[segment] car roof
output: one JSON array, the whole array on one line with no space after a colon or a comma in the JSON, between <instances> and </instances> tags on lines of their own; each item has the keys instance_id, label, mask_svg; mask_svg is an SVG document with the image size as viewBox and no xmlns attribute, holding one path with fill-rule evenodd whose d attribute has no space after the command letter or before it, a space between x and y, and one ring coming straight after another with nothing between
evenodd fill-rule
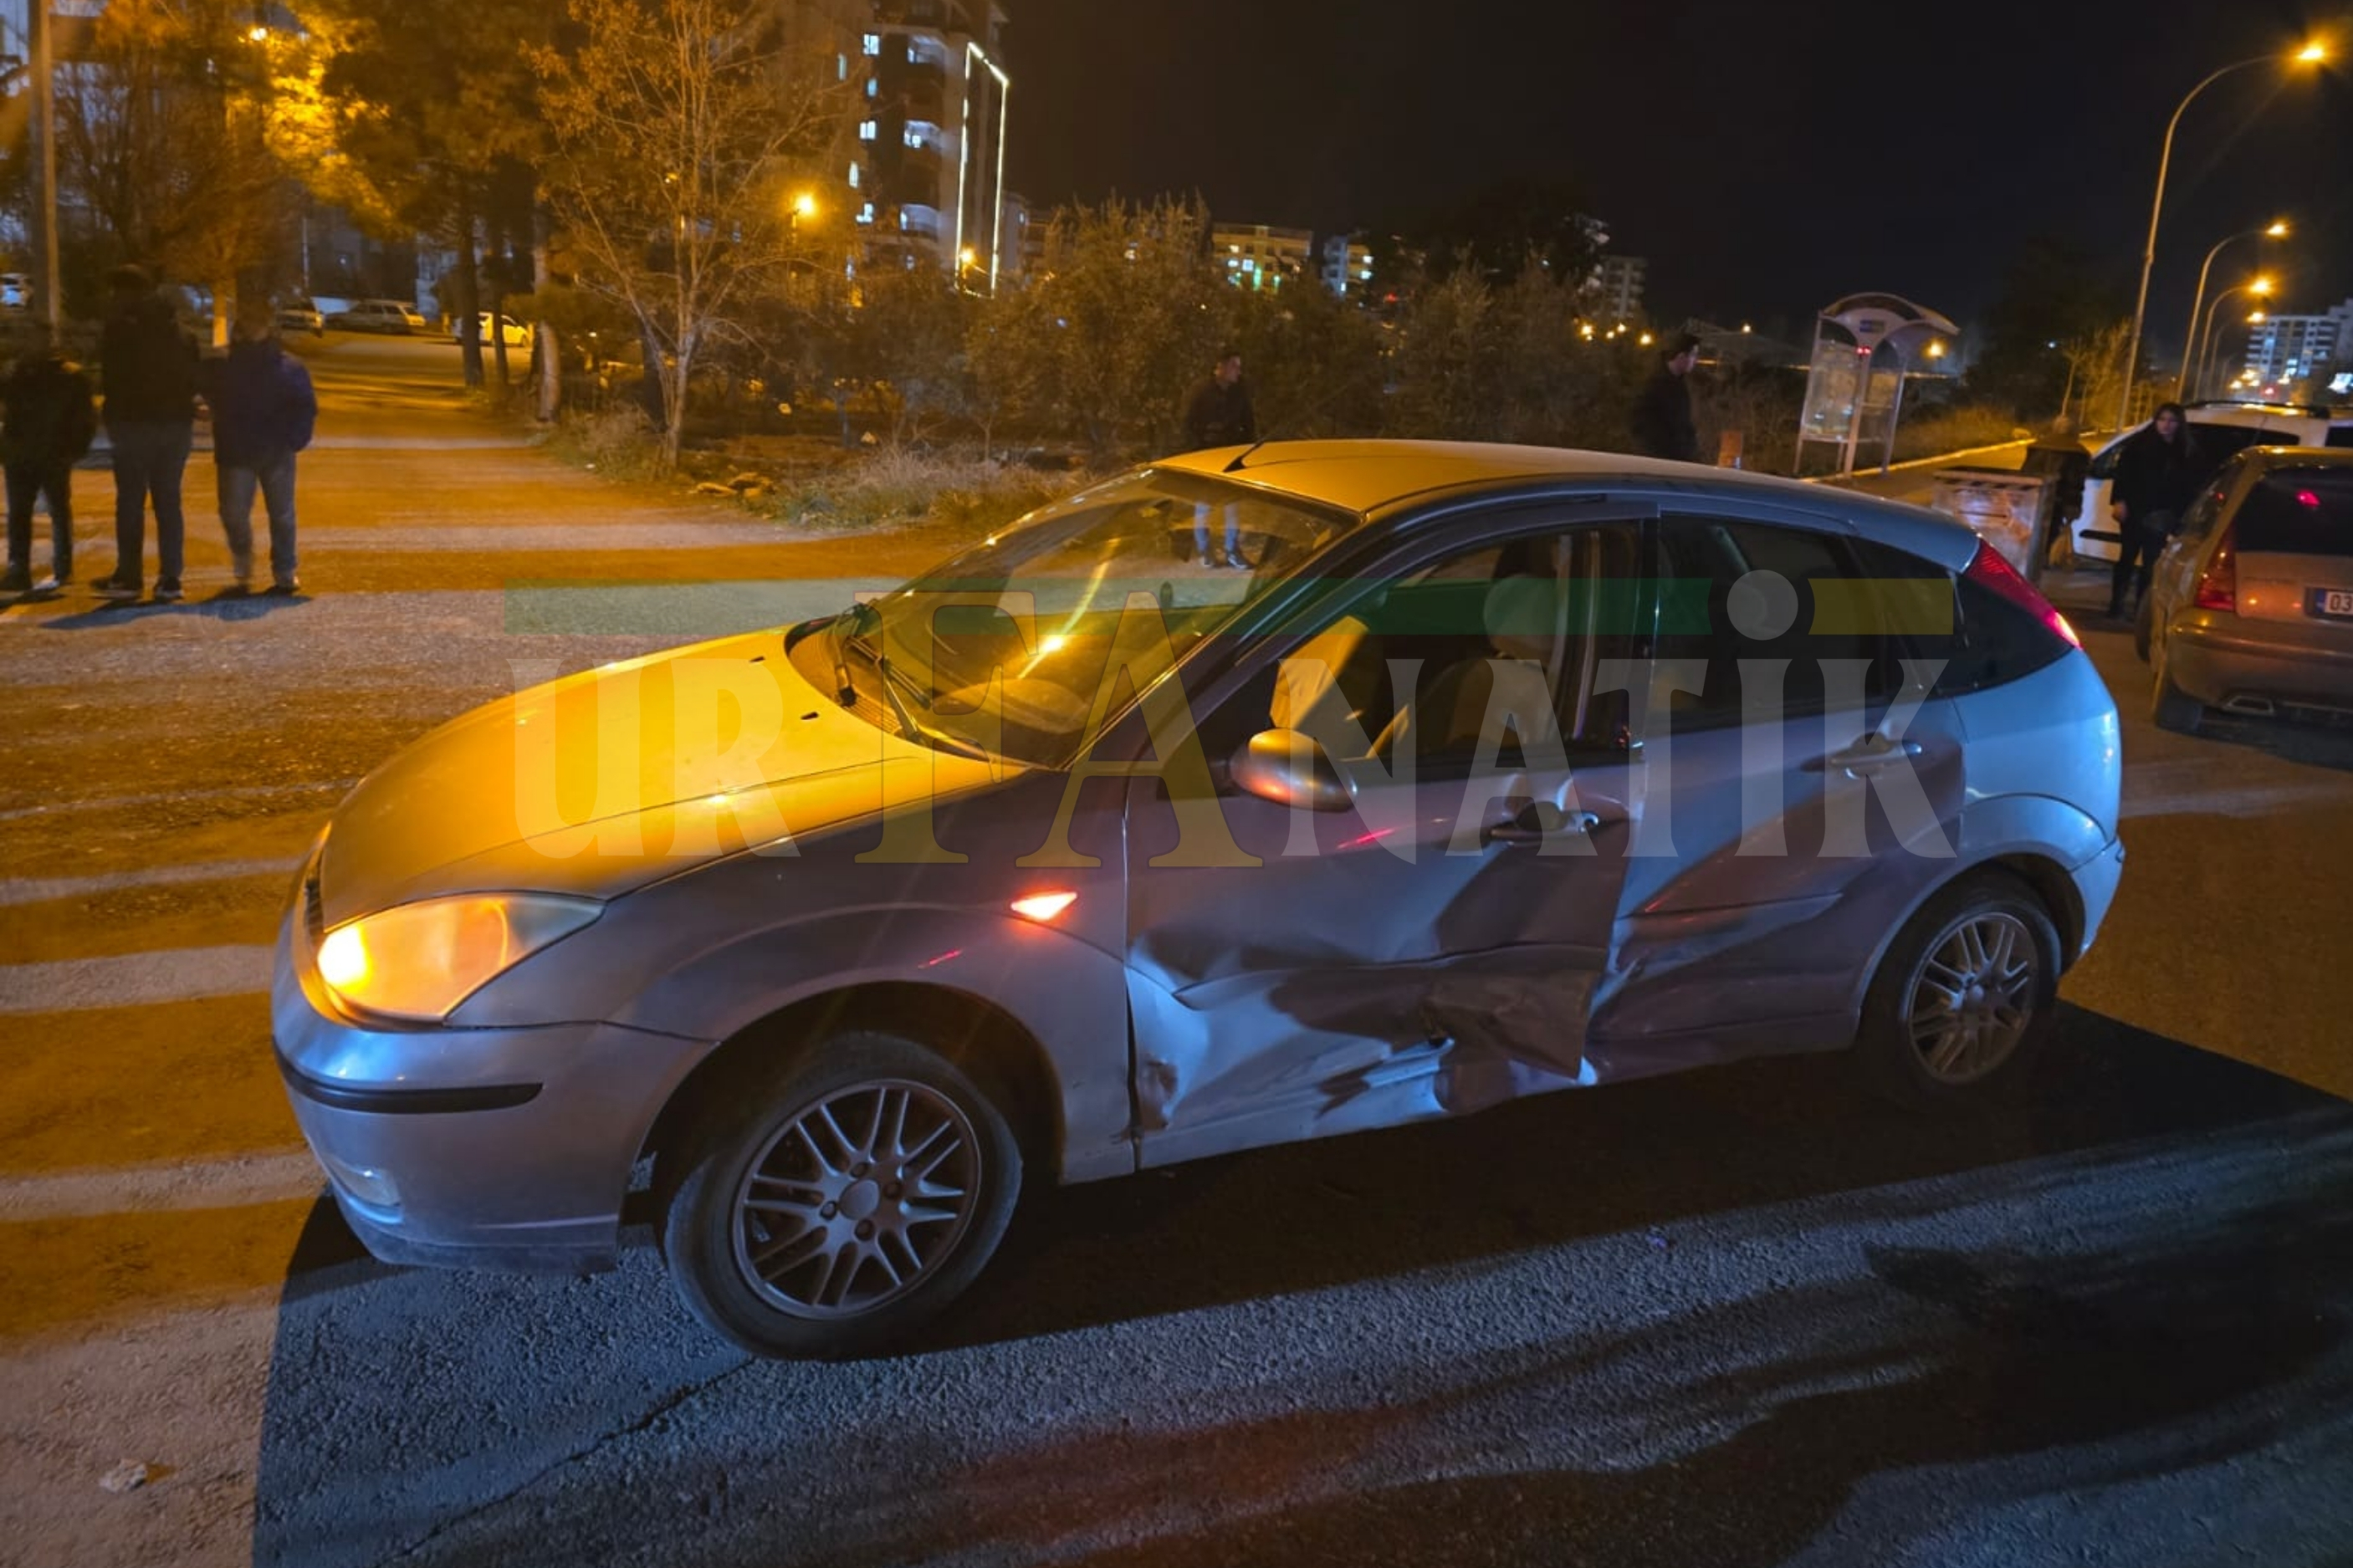
<instances>
[{"instance_id":1,"label":"car roof","mask_svg":"<svg viewBox=\"0 0 2353 1568\"><path fill-rule=\"evenodd\" d=\"M2251 447L2240 456L2240 460L2250 466L2265 468L2353 466L2353 448L2263 445Z\"/></svg>"},{"instance_id":2,"label":"car roof","mask_svg":"<svg viewBox=\"0 0 2353 1568\"><path fill-rule=\"evenodd\" d=\"M1575 484L1661 502L1679 495L1720 503L1739 501L1845 524L1891 544L1957 567L1968 560L1977 536L1966 526L1937 512L1830 487L1737 470L1589 450L1481 443L1369 439L1295 441L1208 449L1168 458L1156 467L1218 478L1368 517L1461 493L1532 491Z\"/></svg>"}]
</instances>

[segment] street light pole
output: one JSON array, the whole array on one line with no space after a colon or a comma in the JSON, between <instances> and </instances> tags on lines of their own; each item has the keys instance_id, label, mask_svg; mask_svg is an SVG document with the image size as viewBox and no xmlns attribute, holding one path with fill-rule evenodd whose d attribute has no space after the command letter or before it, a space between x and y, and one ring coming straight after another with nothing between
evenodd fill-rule
<instances>
[{"instance_id":1,"label":"street light pole","mask_svg":"<svg viewBox=\"0 0 2353 1568\"><path fill-rule=\"evenodd\" d=\"M2124 391L2118 412L2117 427L2122 428L2131 424L2131 406L2137 374L2140 339L2145 321L2147 295L2175 134L2183 113L2201 92L2223 77L2236 71L2274 62L2276 56L2267 55L2225 65L2201 79L2180 100L2169 120L2161 150L2160 163L2146 243L2134 316L2125 359ZM2316 43L2308 45L2293 58L2305 63L2317 63L2326 58L2325 50Z\"/></svg>"},{"instance_id":2,"label":"street light pole","mask_svg":"<svg viewBox=\"0 0 2353 1568\"><path fill-rule=\"evenodd\" d=\"M2221 309L2224 301L2235 295L2253 290L2259 295L2269 292L2268 284L2259 280L2255 283L2234 286L2217 294L2208 312L2208 319L2200 351L2199 359L2201 381L2209 369L2213 335L2220 323Z\"/></svg>"},{"instance_id":3,"label":"street light pole","mask_svg":"<svg viewBox=\"0 0 2353 1568\"><path fill-rule=\"evenodd\" d=\"M2179 395L2186 401L2193 396L2198 384L2197 372L2203 364L2199 353L2199 331L2211 265L2221 251L2239 239L2258 236L2274 238L2284 237L2289 231L2285 220L2280 220L2263 227L2241 231L2220 241L2208 252L2201 266L2189 324L2182 348L2184 361Z\"/></svg>"}]
</instances>

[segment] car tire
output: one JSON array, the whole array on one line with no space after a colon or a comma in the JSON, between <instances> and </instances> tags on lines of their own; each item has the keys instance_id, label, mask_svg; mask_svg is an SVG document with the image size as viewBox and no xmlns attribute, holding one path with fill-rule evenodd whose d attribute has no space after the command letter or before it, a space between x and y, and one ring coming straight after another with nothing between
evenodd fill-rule
<instances>
[{"instance_id":1,"label":"car tire","mask_svg":"<svg viewBox=\"0 0 2353 1568\"><path fill-rule=\"evenodd\" d=\"M1907 921L1883 956L1863 1004L1855 1055L1867 1082L1880 1095L1909 1109L1934 1112L1993 1108L2027 1078L2054 1023L2062 955L2059 934L2050 912L2034 890L2007 872L1989 869L1968 874L1936 893Z\"/></svg>"},{"instance_id":2,"label":"car tire","mask_svg":"<svg viewBox=\"0 0 2353 1568\"><path fill-rule=\"evenodd\" d=\"M675 1182L660 1182L662 1248L678 1294L703 1323L755 1355L823 1360L864 1353L903 1341L944 1309L979 1276L1003 1237L1019 1195L1024 1168L1019 1142L1001 1109L958 1068L913 1041L873 1032L839 1036L765 1073L728 1084L681 1152Z\"/></svg>"},{"instance_id":3,"label":"car tire","mask_svg":"<svg viewBox=\"0 0 2353 1568\"><path fill-rule=\"evenodd\" d=\"M2145 664L2150 662L2154 624L2154 599L2145 597L2137 615L2134 631L2134 646L2137 656Z\"/></svg>"},{"instance_id":4,"label":"car tire","mask_svg":"<svg viewBox=\"0 0 2353 1568\"><path fill-rule=\"evenodd\" d=\"M2158 729L2186 735L2196 735L2201 727L2206 710L2204 703L2182 690L2173 682L2162 658L2163 648L2158 648L2155 660L2150 712L2152 721Z\"/></svg>"}]
</instances>

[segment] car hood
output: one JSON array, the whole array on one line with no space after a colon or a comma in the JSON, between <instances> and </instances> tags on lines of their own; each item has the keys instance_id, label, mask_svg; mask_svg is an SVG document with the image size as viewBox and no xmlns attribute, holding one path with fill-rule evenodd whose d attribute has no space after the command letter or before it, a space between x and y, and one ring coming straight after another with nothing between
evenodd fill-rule
<instances>
[{"instance_id":1,"label":"car hood","mask_svg":"<svg viewBox=\"0 0 2353 1568\"><path fill-rule=\"evenodd\" d=\"M609 899L712 858L807 837L921 800L954 798L1002 782L1011 766L944 752L885 733L802 678L786 656L782 634L768 631L678 649L567 677L473 710L429 733L364 778L332 818L320 867L321 913L329 927L398 903L468 891L537 890Z\"/></svg>"}]
</instances>

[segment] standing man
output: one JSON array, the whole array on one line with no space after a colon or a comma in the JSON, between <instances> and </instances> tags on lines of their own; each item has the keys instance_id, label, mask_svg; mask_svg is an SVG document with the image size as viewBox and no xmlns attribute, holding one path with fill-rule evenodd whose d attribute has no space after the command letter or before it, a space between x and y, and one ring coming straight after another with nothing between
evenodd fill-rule
<instances>
[{"instance_id":1,"label":"standing man","mask_svg":"<svg viewBox=\"0 0 2353 1568\"><path fill-rule=\"evenodd\" d=\"M113 572L93 585L101 597L134 601L142 592L144 521L147 501L153 499L159 571L154 599L164 604L181 600L185 521L181 493L183 474L192 444L197 353L193 341L177 327L172 306L142 269L127 264L108 274L113 300L100 339L105 425L111 441L116 489L116 563Z\"/></svg>"},{"instance_id":2,"label":"standing man","mask_svg":"<svg viewBox=\"0 0 2353 1568\"><path fill-rule=\"evenodd\" d=\"M2180 405L2168 402L2158 408L2150 424L2127 440L2119 453L2113 484L2111 515L2121 535L2107 615L2111 620L2128 620L2148 591L2154 563L2207 478Z\"/></svg>"},{"instance_id":3,"label":"standing man","mask_svg":"<svg viewBox=\"0 0 2353 1568\"><path fill-rule=\"evenodd\" d=\"M1253 445L1259 440L1251 395L1242 377L1242 359L1238 348L1229 346L1221 351L1210 374L1194 388L1184 408L1186 450ZM1223 565L1235 570L1250 570L1239 549L1239 508L1230 502L1225 508ZM1208 504L1197 503L1194 528L1197 563L1211 565L1208 540Z\"/></svg>"},{"instance_id":4,"label":"standing man","mask_svg":"<svg viewBox=\"0 0 2353 1568\"><path fill-rule=\"evenodd\" d=\"M7 513L7 563L0 586L2 593L51 592L72 579L73 539L70 489L72 467L89 449L95 435L95 409L90 380L53 345L28 351L0 385L0 404L5 404L5 425L0 426L0 463L5 463ZM36 585L31 576L32 516L37 498L46 498L52 532L51 574Z\"/></svg>"},{"instance_id":5,"label":"standing man","mask_svg":"<svg viewBox=\"0 0 2353 1568\"><path fill-rule=\"evenodd\" d=\"M233 338L227 354L214 368L206 395L213 412L218 506L232 557L236 593L249 592L253 568L252 512L257 489L263 500L269 525L272 595L290 595L298 592L295 504L296 455L311 444L318 405L307 368L283 349L276 335L276 316L267 299L256 293L238 300Z\"/></svg>"},{"instance_id":6,"label":"standing man","mask_svg":"<svg viewBox=\"0 0 2353 1568\"><path fill-rule=\"evenodd\" d=\"M1683 462L1698 460L1698 443L1687 378L1698 362L1699 339L1687 331L1670 340L1661 349L1662 363L1646 384L1634 407L1631 423L1634 449L1638 454Z\"/></svg>"}]
</instances>

